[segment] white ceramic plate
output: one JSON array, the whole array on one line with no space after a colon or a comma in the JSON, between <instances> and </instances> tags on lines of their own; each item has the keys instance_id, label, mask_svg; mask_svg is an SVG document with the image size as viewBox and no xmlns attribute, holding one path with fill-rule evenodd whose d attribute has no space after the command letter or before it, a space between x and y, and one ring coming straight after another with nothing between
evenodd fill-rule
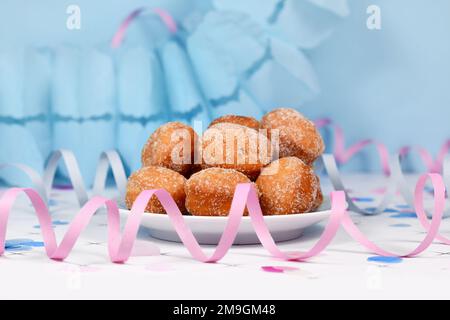
<instances>
[{"instance_id":1,"label":"white ceramic plate","mask_svg":"<svg viewBox=\"0 0 450 320\"><path fill-rule=\"evenodd\" d=\"M329 217L331 213L329 199L325 199L324 203L317 212L298 214L274 216L265 216L266 223L273 237L276 242L286 241L295 239L301 236L305 228L315 224ZM191 216L183 216L187 224L200 244L217 244L225 228L228 217L213 217ZM173 227L168 216L161 214L153 214L149 213L144 215L140 225L147 228L151 236L158 239L176 242L181 242ZM234 244L258 244L260 243L254 231L249 217L243 217ZM127 217L130 211L125 209L120 210L122 216Z\"/></svg>"}]
</instances>

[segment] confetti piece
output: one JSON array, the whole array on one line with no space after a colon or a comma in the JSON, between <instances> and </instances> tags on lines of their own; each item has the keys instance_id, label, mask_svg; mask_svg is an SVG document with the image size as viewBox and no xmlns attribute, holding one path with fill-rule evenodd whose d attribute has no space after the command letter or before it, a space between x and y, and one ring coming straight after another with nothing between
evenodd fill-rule
<instances>
[{"instance_id":1,"label":"confetti piece","mask_svg":"<svg viewBox=\"0 0 450 320\"><path fill-rule=\"evenodd\" d=\"M34 242L33 241L32 239L10 239L5 241L5 247L12 246L20 245L24 243Z\"/></svg>"},{"instance_id":2,"label":"confetti piece","mask_svg":"<svg viewBox=\"0 0 450 320\"><path fill-rule=\"evenodd\" d=\"M51 223L56 226L61 225L68 225L69 223L70 222L60 220L56 220Z\"/></svg>"},{"instance_id":3,"label":"confetti piece","mask_svg":"<svg viewBox=\"0 0 450 320\"><path fill-rule=\"evenodd\" d=\"M25 242L21 245L27 246L34 247L44 247L44 242L30 241L32 242Z\"/></svg>"},{"instance_id":4,"label":"confetti piece","mask_svg":"<svg viewBox=\"0 0 450 320\"><path fill-rule=\"evenodd\" d=\"M43 247L45 243L31 240L32 239L11 239L5 241L5 250L8 251L16 252L23 251L29 251L33 249L33 247Z\"/></svg>"},{"instance_id":5,"label":"confetti piece","mask_svg":"<svg viewBox=\"0 0 450 320\"><path fill-rule=\"evenodd\" d=\"M392 208L388 208L383 211L386 213L396 213L400 211L397 210Z\"/></svg>"},{"instance_id":6,"label":"confetti piece","mask_svg":"<svg viewBox=\"0 0 450 320\"><path fill-rule=\"evenodd\" d=\"M368 197L356 197L352 198L353 201L358 202L373 202L374 200L374 198Z\"/></svg>"},{"instance_id":7,"label":"confetti piece","mask_svg":"<svg viewBox=\"0 0 450 320\"><path fill-rule=\"evenodd\" d=\"M395 206L400 209L410 209L412 208L408 205L406 204L403 204Z\"/></svg>"},{"instance_id":8,"label":"confetti piece","mask_svg":"<svg viewBox=\"0 0 450 320\"><path fill-rule=\"evenodd\" d=\"M291 271L298 271L299 269L294 267L276 266L264 266L260 268L265 272L276 273L283 273Z\"/></svg>"},{"instance_id":9,"label":"confetti piece","mask_svg":"<svg viewBox=\"0 0 450 320\"><path fill-rule=\"evenodd\" d=\"M392 218L417 218L417 214L414 212L402 212L389 216Z\"/></svg>"},{"instance_id":10,"label":"confetti piece","mask_svg":"<svg viewBox=\"0 0 450 320\"><path fill-rule=\"evenodd\" d=\"M18 245L19 246L15 246L5 247L5 250L9 252L17 252L28 251L32 250L32 247L28 246L24 246Z\"/></svg>"},{"instance_id":11,"label":"confetti piece","mask_svg":"<svg viewBox=\"0 0 450 320\"><path fill-rule=\"evenodd\" d=\"M372 256L368 258L367 261L372 262L377 262L393 264L402 262L402 258L396 257L375 256L374 256Z\"/></svg>"},{"instance_id":12,"label":"confetti piece","mask_svg":"<svg viewBox=\"0 0 450 320\"><path fill-rule=\"evenodd\" d=\"M38 229L42 228L39 226L41 225L34 225L33 228ZM52 228L55 228L55 225L52 225Z\"/></svg>"}]
</instances>

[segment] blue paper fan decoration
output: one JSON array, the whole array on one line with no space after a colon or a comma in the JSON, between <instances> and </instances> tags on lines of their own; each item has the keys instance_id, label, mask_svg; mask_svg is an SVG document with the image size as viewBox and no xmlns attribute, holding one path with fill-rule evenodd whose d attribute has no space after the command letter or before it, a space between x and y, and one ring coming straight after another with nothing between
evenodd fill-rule
<instances>
[{"instance_id":1,"label":"blue paper fan decoration","mask_svg":"<svg viewBox=\"0 0 450 320\"><path fill-rule=\"evenodd\" d=\"M305 52L321 43L332 31L337 22L349 13L346 0L238 0L193 1L191 10L171 10L184 13L176 17L177 32L170 32L162 22L168 17L155 16L154 9L134 11L134 17L145 11L153 14L142 14L136 25L128 30L127 38L120 47L113 49L104 45L88 48L68 46L40 49L34 48L0 53L0 143L2 147L0 162L24 162L41 171L51 149L62 148L74 150L80 162L81 169L89 185L92 181L98 155L102 150L117 148L130 171L140 167L140 150L149 135L161 124L168 121L181 121L191 124L201 120L205 126L212 118L227 114L238 114L259 117L268 110L278 106L298 107L316 95L320 90L314 69ZM0 177L13 184L25 183L19 173L1 171ZM171 7L164 8L170 13Z\"/></svg>"}]
</instances>

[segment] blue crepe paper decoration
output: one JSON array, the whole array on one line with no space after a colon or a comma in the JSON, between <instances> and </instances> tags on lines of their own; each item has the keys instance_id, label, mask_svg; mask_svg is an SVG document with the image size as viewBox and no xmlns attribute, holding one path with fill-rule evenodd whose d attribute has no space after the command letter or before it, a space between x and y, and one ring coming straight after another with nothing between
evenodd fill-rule
<instances>
[{"instance_id":1,"label":"blue crepe paper decoration","mask_svg":"<svg viewBox=\"0 0 450 320\"><path fill-rule=\"evenodd\" d=\"M185 16L177 17L180 30L175 36L160 30L165 28L157 18L141 17L147 28L139 31L146 36L138 42L126 42L117 50L99 46L87 47L58 46L50 48L4 49L0 53L0 163L18 162L27 164L41 173L50 151L59 148L72 149L77 157L87 185L91 185L99 152L114 148L119 149L128 170L135 170L140 167L140 149L150 134L162 123L175 120L191 124L196 120L209 121L218 116L231 113L260 117L265 111L279 105L299 107L320 91L313 66L302 50L316 46L329 35L337 22L349 13L346 0L325 1L321 0L271 0L263 1L212 0L195 2ZM27 185L27 178L13 170L2 170L0 178L13 185ZM64 178L66 171L61 167L58 174ZM178 11L168 5L167 11ZM131 33L139 29L137 24Z\"/></svg>"}]
</instances>

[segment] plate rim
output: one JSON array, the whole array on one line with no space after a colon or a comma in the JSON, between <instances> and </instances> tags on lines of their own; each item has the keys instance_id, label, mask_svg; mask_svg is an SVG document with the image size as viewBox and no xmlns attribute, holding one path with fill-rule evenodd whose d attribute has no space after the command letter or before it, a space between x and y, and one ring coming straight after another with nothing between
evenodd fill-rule
<instances>
[{"instance_id":1,"label":"plate rim","mask_svg":"<svg viewBox=\"0 0 450 320\"><path fill-rule=\"evenodd\" d=\"M306 216L329 215L331 214L331 209L327 209L329 210L325 210L303 213L290 214L276 215L264 215L264 220L280 220L284 219L306 217ZM229 219L229 216L207 216L185 215L184 213L183 218L190 220L226 221ZM149 217L156 219L165 219L170 217L166 214L145 212L144 217L148 218ZM128 215L131 213L131 210L122 208L119 208L120 213ZM247 216L244 216L240 219L245 220L251 220L251 217Z\"/></svg>"},{"instance_id":2,"label":"plate rim","mask_svg":"<svg viewBox=\"0 0 450 320\"><path fill-rule=\"evenodd\" d=\"M263 215L265 221L288 219L298 218L307 216L316 215L323 215L327 216L331 214L331 198L326 196L325 195L322 207L325 206L327 207L319 211L308 212L302 213L286 214L272 215ZM187 214L183 214L183 218L188 220L221 221L227 221L230 216L204 216ZM145 219L150 217L154 219L165 219L169 217L166 213L159 213L145 212L143 216ZM119 207L119 213L128 215L131 211L130 209ZM242 221L249 221L252 219L248 216L241 217Z\"/></svg>"}]
</instances>

